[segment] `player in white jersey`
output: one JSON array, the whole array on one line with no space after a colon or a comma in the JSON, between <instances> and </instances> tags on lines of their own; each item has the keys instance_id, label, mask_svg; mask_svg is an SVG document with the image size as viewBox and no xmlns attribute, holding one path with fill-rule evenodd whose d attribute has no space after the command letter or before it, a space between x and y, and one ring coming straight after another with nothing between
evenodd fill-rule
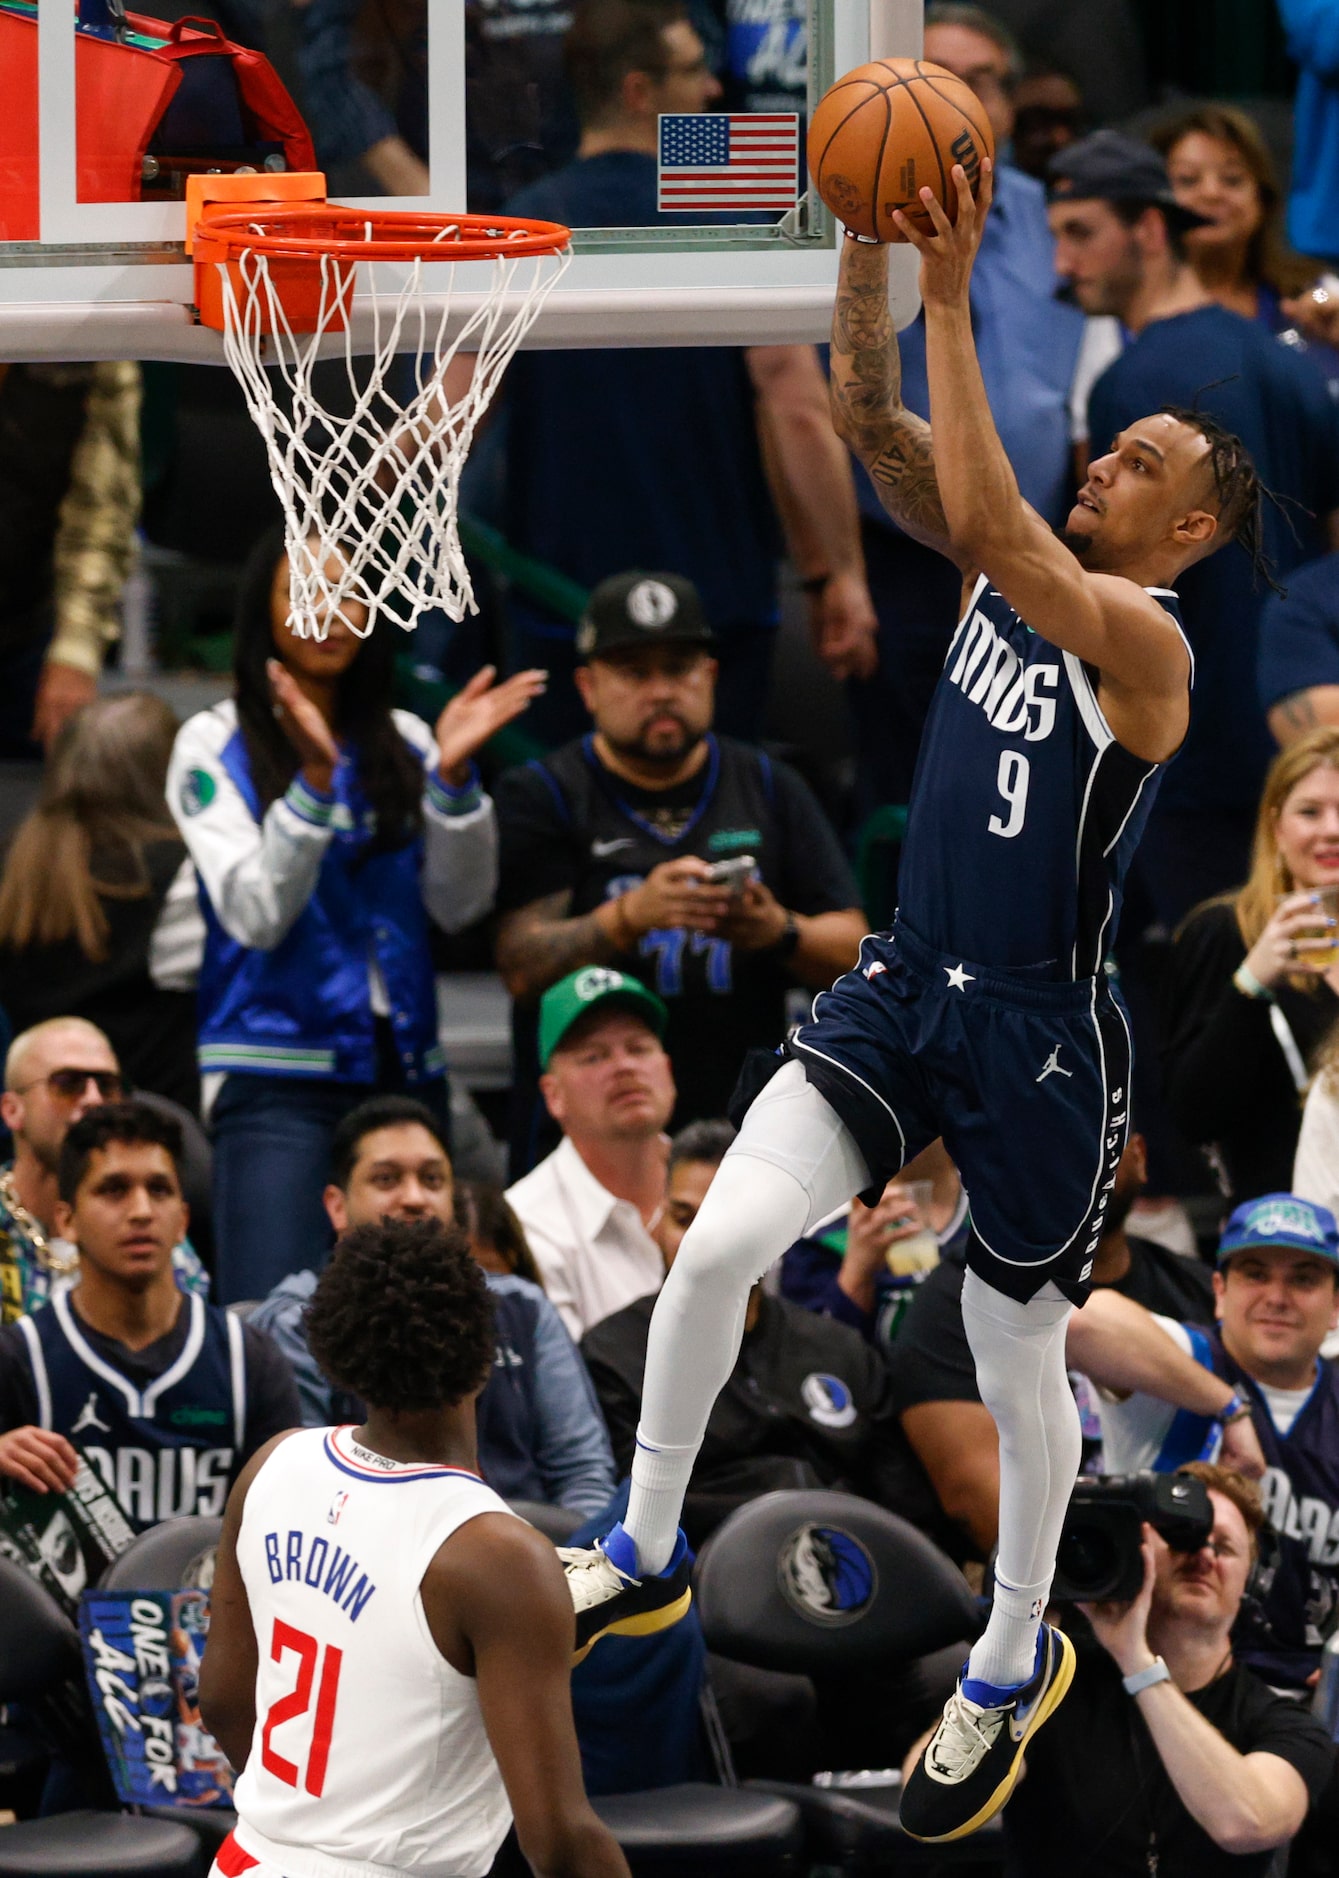
<instances>
[{"instance_id":1,"label":"player in white jersey","mask_svg":"<svg viewBox=\"0 0 1339 1878\"><path fill-rule=\"evenodd\" d=\"M200 1679L201 1713L236 1767L238 1824L215 1859L214 1878L483 1878L514 1820L521 1849L540 1878L628 1878L627 1862L585 1797L568 1687L575 1621L553 1546L508 1509L477 1473L474 1402L494 1357L490 1294L461 1234L434 1221L383 1221L345 1234L320 1280L307 1317L310 1346L327 1375L368 1404L364 1426L293 1431L270 1442L245 1469L229 1499L213 1588L211 1630Z\"/></svg>"}]
</instances>

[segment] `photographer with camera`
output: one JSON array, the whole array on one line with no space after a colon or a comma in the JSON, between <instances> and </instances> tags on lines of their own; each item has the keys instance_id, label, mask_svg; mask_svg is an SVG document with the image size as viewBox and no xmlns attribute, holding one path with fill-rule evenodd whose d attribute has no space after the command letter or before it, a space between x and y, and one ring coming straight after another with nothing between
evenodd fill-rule
<instances>
[{"instance_id":1,"label":"photographer with camera","mask_svg":"<svg viewBox=\"0 0 1339 1878\"><path fill-rule=\"evenodd\" d=\"M1217 1326L1209 1330L1159 1314L1146 1319L1183 1353L1189 1355L1234 1391L1239 1403L1214 1421L1197 1412L1180 1412L1148 1392L1100 1402L1105 1462L1111 1472L1170 1471L1188 1459L1217 1459L1221 1431L1249 1413L1266 1462L1261 1488L1265 1517L1278 1537L1278 1558L1262 1591L1259 1619L1240 1640L1243 1657L1274 1686L1302 1690L1314 1682L1322 1646L1339 1619L1339 1376L1319 1351L1339 1319L1339 1227L1327 1208L1282 1192L1244 1204L1231 1214L1220 1243L1214 1280Z\"/></svg>"},{"instance_id":2,"label":"photographer with camera","mask_svg":"<svg viewBox=\"0 0 1339 1878\"><path fill-rule=\"evenodd\" d=\"M1092 1635L1075 1637L1078 1659L1063 1729L1040 1730L1028 1746L1027 1771L1005 1810L1006 1878L1035 1878L1072 1869L1081 1851L1086 1877L1245 1878L1271 1870L1274 1849L1290 1841L1331 1777L1335 1751L1321 1723L1295 1701L1274 1693L1234 1657L1231 1635L1252 1577L1263 1514L1256 1488L1241 1475L1206 1463L1193 1463L1180 1470L1207 1489L1208 1504L1197 1526L1182 1513L1166 1523L1179 1551L1147 1520L1141 1526L1142 1583L1133 1599L1083 1604Z\"/></svg>"}]
</instances>

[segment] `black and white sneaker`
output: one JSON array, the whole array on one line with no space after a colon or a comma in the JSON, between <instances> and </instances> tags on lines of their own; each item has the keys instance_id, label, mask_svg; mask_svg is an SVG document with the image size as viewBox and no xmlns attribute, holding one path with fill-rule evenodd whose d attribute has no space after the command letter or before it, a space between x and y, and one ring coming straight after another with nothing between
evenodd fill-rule
<instances>
[{"instance_id":1,"label":"black and white sneaker","mask_svg":"<svg viewBox=\"0 0 1339 1878\"><path fill-rule=\"evenodd\" d=\"M965 1837L980 1828L1005 1805L1017 1781L1027 1743L1061 1703L1072 1681L1075 1663L1074 1647L1062 1631L1043 1623L1039 1637L1037 1667L1031 1680L998 1704L983 1705L965 1694L963 1677L946 1706L943 1719L904 1787L900 1808L901 1825L912 1836L925 1842L945 1842Z\"/></svg>"},{"instance_id":2,"label":"black and white sneaker","mask_svg":"<svg viewBox=\"0 0 1339 1878\"><path fill-rule=\"evenodd\" d=\"M671 1627L685 1615L691 1603L691 1561L685 1537L680 1530L672 1558L662 1573L639 1579L635 1574L636 1556L631 1539L620 1524L591 1548L558 1548L576 1614L576 1640L573 1663L579 1663L602 1637L609 1634L643 1636Z\"/></svg>"}]
</instances>

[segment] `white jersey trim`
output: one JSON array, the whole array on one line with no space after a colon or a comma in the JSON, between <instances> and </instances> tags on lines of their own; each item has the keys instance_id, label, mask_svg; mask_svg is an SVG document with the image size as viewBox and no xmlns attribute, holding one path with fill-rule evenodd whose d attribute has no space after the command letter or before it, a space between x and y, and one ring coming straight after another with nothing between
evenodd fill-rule
<instances>
[{"instance_id":1,"label":"white jersey trim","mask_svg":"<svg viewBox=\"0 0 1339 1878\"><path fill-rule=\"evenodd\" d=\"M225 1316L229 1345L230 1373L233 1401L234 1442L239 1455L243 1452L246 1414L246 1375L245 1348L242 1321L230 1311Z\"/></svg>"},{"instance_id":2,"label":"white jersey trim","mask_svg":"<svg viewBox=\"0 0 1339 1878\"><path fill-rule=\"evenodd\" d=\"M52 1431L52 1402L49 1378L39 1335L29 1316L18 1319L18 1327L28 1347L30 1362L33 1373L38 1406L38 1424L46 1431Z\"/></svg>"},{"instance_id":3,"label":"white jersey trim","mask_svg":"<svg viewBox=\"0 0 1339 1878\"><path fill-rule=\"evenodd\" d=\"M1078 656L1065 650L1062 656L1073 694L1086 730L1099 753L1117 741L1101 709L1096 693Z\"/></svg>"},{"instance_id":4,"label":"white jersey trim","mask_svg":"<svg viewBox=\"0 0 1339 1878\"><path fill-rule=\"evenodd\" d=\"M901 1163L906 1164L906 1136L899 1119L890 1105L874 1088L847 1065L796 1039L791 1042L791 1048L828 1064L864 1089L883 1107L898 1132L901 1148Z\"/></svg>"},{"instance_id":5,"label":"white jersey trim","mask_svg":"<svg viewBox=\"0 0 1339 1878\"><path fill-rule=\"evenodd\" d=\"M81 1362L119 1392L125 1401L130 1415L137 1419L153 1419L155 1406L160 1396L184 1376L194 1364L204 1341L205 1322L203 1301L195 1293L186 1298L191 1320L186 1340L177 1360L140 1395L125 1376L100 1358L83 1336L70 1305L68 1290L53 1294L51 1306L69 1343Z\"/></svg>"},{"instance_id":6,"label":"white jersey trim","mask_svg":"<svg viewBox=\"0 0 1339 1878\"><path fill-rule=\"evenodd\" d=\"M1187 652L1190 664L1190 683L1193 688L1195 676L1195 656L1193 648L1179 620L1165 609L1167 617L1180 636ZM1175 590L1158 587L1145 587L1144 591L1154 597L1160 596L1170 598L1179 602L1179 595Z\"/></svg>"}]
</instances>

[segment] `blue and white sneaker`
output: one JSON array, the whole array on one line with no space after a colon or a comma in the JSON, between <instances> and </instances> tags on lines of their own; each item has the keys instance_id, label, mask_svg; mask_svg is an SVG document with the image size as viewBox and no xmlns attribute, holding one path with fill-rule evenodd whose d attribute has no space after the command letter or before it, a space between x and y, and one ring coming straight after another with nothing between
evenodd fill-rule
<instances>
[{"instance_id":1,"label":"blue and white sneaker","mask_svg":"<svg viewBox=\"0 0 1339 1878\"><path fill-rule=\"evenodd\" d=\"M678 1532L674 1553L662 1574L637 1578L635 1547L620 1523L591 1548L558 1548L576 1615L576 1640L573 1662L578 1664L605 1634L645 1636L674 1625L686 1614L691 1602L691 1559L683 1532Z\"/></svg>"},{"instance_id":2,"label":"blue and white sneaker","mask_svg":"<svg viewBox=\"0 0 1339 1878\"><path fill-rule=\"evenodd\" d=\"M1038 1640L1037 1664L1033 1677L1018 1690L997 1690L961 1677L940 1724L904 1787L899 1811L902 1827L912 1836L928 1843L960 1839L976 1831L1004 1807L1018 1779L1027 1743L1059 1706L1071 1683L1075 1665L1074 1647L1062 1631L1043 1623Z\"/></svg>"}]
</instances>

